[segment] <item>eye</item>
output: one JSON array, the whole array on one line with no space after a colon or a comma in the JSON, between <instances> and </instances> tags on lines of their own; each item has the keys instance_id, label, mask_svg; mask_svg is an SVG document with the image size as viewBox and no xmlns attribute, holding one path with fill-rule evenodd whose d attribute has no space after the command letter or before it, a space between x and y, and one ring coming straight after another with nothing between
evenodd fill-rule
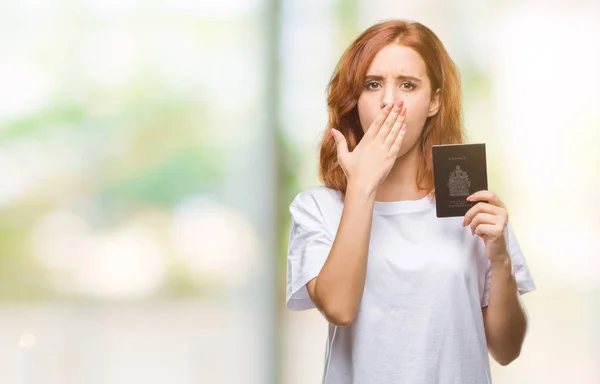
<instances>
[{"instance_id":1,"label":"eye","mask_svg":"<svg viewBox=\"0 0 600 384\"><path fill-rule=\"evenodd\" d=\"M365 85L365 89L370 90L377 89L375 88L380 86L380 84L378 82L374 81L368 81Z\"/></svg>"},{"instance_id":2,"label":"eye","mask_svg":"<svg viewBox=\"0 0 600 384\"><path fill-rule=\"evenodd\" d=\"M408 90L412 90L416 88L416 85L413 83L409 81L406 81L402 83L401 86L402 87Z\"/></svg>"}]
</instances>

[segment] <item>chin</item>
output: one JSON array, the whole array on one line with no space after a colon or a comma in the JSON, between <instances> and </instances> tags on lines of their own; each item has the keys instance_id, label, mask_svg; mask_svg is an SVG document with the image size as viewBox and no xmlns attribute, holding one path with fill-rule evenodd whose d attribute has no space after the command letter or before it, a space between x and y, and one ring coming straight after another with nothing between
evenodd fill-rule
<instances>
[{"instance_id":1,"label":"chin","mask_svg":"<svg viewBox=\"0 0 600 384\"><path fill-rule=\"evenodd\" d=\"M396 158L399 159L407 156L408 155L416 153L418 149L417 144L416 146L417 142L413 143L412 144L410 147L404 148L404 142Z\"/></svg>"}]
</instances>

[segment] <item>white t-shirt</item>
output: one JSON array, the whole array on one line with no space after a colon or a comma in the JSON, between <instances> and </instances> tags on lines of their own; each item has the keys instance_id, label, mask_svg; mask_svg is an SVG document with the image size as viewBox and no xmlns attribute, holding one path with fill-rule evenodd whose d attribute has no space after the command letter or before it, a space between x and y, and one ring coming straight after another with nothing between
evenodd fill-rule
<instances>
[{"instance_id":1,"label":"white t-shirt","mask_svg":"<svg viewBox=\"0 0 600 384\"><path fill-rule=\"evenodd\" d=\"M323 384L480 384L491 383L489 360L481 308L487 306L490 281L490 264L485 254L483 240L471 234L470 227L462 227L463 217L437 218L434 203L426 197L419 200L392 202L375 202L364 291L358 314L350 326L344 327L329 326L323 378ZM318 275L328 256L340 222L343 206L339 192L320 186L299 193L289 207L292 217L287 258L287 278L286 301L288 308L299 311L314 308L305 285ZM505 235L519 294L536 289L512 229L508 224Z\"/></svg>"}]
</instances>

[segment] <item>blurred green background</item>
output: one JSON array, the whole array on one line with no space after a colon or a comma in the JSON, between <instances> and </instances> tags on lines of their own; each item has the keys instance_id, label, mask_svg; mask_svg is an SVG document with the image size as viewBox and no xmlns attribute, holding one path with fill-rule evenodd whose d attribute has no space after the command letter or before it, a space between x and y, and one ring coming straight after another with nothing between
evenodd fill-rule
<instances>
[{"instance_id":1,"label":"blurred green background","mask_svg":"<svg viewBox=\"0 0 600 384\"><path fill-rule=\"evenodd\" d=\"M248 0L196 1L80 0L3 0L0 4L0 222L0 383L320 383L327 325L316 311L293 313L284 308L285 263L289 218L287 207L297 192L317 184L318 143L326 124L325 88L339 57L354 38L374 22L394 17L421 21L437 33L461 70L467 140L487 143L490 186L505 201L538 290L524 297L530 316L530 332L520 359L504 369L492 364L496 383L600 383L600 331L600 222L597 204L600 193L600 156L596 146L600 139L600 4L581 0L543 4L533 1L435 1Z\"/></svg>"}]
</instances>

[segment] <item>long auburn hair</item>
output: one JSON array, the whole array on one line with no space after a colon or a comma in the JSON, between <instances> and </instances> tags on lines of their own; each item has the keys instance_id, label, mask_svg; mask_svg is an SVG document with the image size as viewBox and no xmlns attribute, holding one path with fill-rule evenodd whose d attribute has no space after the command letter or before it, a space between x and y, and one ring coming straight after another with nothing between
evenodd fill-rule
<instances>
[{"instance_id":1,"label":"long auburn hair","mask_svg":"<svg viewBox=\"0 0 600 384\"><path fill-rule=\"evenodd\" d=\"M440 89L440 107L437 113L427 119L419 140L416 144L423 160L417 172L417 185L419 189L429 191L431 198L434 194L432 154L432 145L441 144L454 144L463 142L461 95L459 75L455 65L439 38L428 28L420 23L400 20L392 20L373 25L362 33L346 50L337 65L327 88L328 118L327 127L322 138L320 147L319 176L325 186L339 191L345 196L347 185L346 177L338 162L335 142L329 131L333 127L345 136L350 152L354 149L364 135L359 119L357 104L362 91L367 71L375 55L383 48L392 43L412 48L423 58L431 84L432 97L437 89Z\"/></svg>"}]
</instances>

